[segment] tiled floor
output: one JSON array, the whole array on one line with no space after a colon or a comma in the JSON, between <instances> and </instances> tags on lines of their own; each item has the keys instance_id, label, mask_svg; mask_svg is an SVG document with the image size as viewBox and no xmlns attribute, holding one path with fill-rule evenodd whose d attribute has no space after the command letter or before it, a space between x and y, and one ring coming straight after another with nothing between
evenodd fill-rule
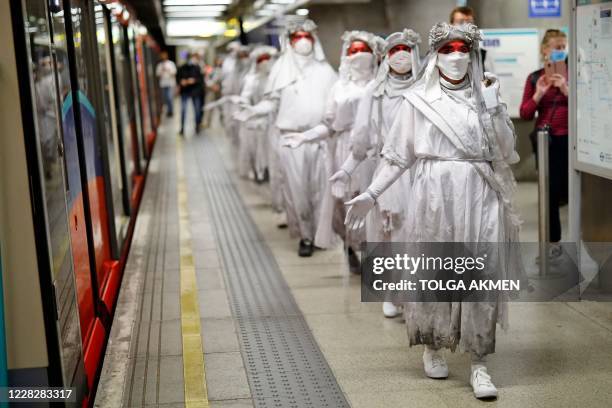
<instances>
[{"instance_id":1,"label":"tiled floor","mask_svg":"<svg viewBox=\"0 0 612 408\"><path fill-rule=\"evenodd\" d=\"M469 358L459 353L447 353L451 375L446 381L428 380L422 374L421 348L409 348L404 325L400 319L384 319L379 304L360 302L360 279L349 274L340 250L317 251L311 259L296 256L297 242L288 238L287 230L276 229L267 200L266 188L235 178L235 183L250 214L271 250L296 301L347 399L353 407L508 407L610 407L612 399L612 304L588 302L574 303L515 303L511 305L510 328L507 332L498 331L497 352L489 358L490 372L501 393L498 401L484 403L474 399L468 382ZM128 263L129 272L124 279L96 402L99 407L130 406L184 406L183 371L180 337L177 267L178 263L178 231L172 217L177 217L176 190L175 136L170 128L161 128ZM197 280L208 395L212 407L252 407L253 403L236 331L236 322L230 307L222 263L212 232L212 225L200 175L187 172L192 242ZM537 241L537 192L534 184L521 184L519 190L518 201L524 221L521 238L525 241ZM203 137L213 137L229 169L237 155L221 135L210 132ZM189 137L179 148L188 149L197 141ZM184 154L184 160L194 160L191 155Z\"/></svg>"}]
</instances>

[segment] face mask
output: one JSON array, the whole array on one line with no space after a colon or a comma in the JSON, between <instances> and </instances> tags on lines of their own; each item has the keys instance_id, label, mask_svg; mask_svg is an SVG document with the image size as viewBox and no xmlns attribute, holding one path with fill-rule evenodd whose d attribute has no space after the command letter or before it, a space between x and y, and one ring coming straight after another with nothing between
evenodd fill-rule
<instances>
[{"instance_id":1,"label":"face mask","mask_svg":"<svg viewBox=\"0 0 612 408\"><path fill-rule=\"evenodd\" d=\"M445 76L453 80L460 80L464 78L467 73L468 66L470 61L470 57L468 53L454 52L448 54L444 54L438 53L438 57L437 66Z\"/></svg>"},{"instance_id":2,"label":"face mask","mask_svg":"<svg viewBox=\"0 0 612 408\"><path fill-rule=\"evenodd\" d=\"M270 62L269 60L265 60L258 63L257 64L257 70L260 72L269 72Z\"/></svg>"},{"instance_id":3,"label":"face mask","mask_svg":"<svg viewBox=\"0 0 612 408\"><path fill-rule=\"evenodd\" d=\"M407 51L401 50L392 54L388 59L389 66L397 73L402 75L408 73L412 68L412 60L411 53Z\"/></svg>"},{"instance_id":4,"label":"face mask","mask_svg":"<svg viewBox=\"0 0 612 408\"><path fill-rule=\"evenodd\" d=\"M368 72L372 70L373 62L373 53L361 52L350 56L346 56L352 69L360 71L368 71Z\"/></svg>"},{"instance_id":5,"label":"face mask","mask_svg":"<svg viewBox=\"0 0 612 408\"><path fill-rule=\"evenodd\" d=\"M568 55L566 50L561 50L553 49L549 57L549 61L554 62L565 61Z\"/></svg>"},{"instance_id":6,"label":"face mask","mask_svg":"<svg viewBox=\"0 0 612 408\"><path fill-rule=\"evenodd\" d=\"M293 47L294 49L299 55L306 56L311 54L313 48L313 44L312 41L306 38L302 38L293 43Z\"/></svg>"}]
</instances>

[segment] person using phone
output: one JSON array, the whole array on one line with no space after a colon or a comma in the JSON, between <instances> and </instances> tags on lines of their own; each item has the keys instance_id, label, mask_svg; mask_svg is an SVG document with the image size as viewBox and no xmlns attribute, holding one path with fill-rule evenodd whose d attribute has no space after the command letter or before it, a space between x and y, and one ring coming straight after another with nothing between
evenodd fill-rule
<instances>
[{"instance_id":1,"label":"person using phone","mask_svg":"<svg viewBox=\"0 0 612 408\"><path fill-rule=\"evenodd\" d=\"M556 29L548 29L544 35L541 45L541 53L544 63L544 67L530 74L526 81L522 102L520 108L520 117L525 120L532 120L537 115L534 132L530 135L535 154L537 146L535 138L537 130L545 127L549 129L549 189L550 243L558 243L561 239L561 225L558 207L567 202L568 187L568 106L567 55L567 38L565 33ZM551 245L549 256L552 260L557 259L563 254L560 245Z\"/></svg>"}]
</instances>

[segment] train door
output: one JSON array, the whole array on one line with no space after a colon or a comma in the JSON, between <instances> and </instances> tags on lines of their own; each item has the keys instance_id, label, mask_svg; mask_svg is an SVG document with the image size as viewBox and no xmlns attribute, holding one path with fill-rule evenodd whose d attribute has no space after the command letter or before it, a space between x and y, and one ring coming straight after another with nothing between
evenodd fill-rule
<instances>
[{"instance_id":1,"label":"train door","mask_svg":"<svg viewBox=\"0 0 612 408\"><path fill-rule=\"evenodd\" d=\"M87 250L81 253L77 242L86 240L83 208L72 199L80 190L78 166L75 170L70 164L73 159L65 146L74 142L64 132L64 114L61 103L69 93L70 80L67 74L65 43L52 41L54 37L61 36L61 27L49 22L50 13L56 13L60 10L48 10L46 3L35 0L25 0L21 10L17 4L13 12L22 14L26 46L23 65L28 67L28 78L22 82L31 84L30 95L22 94L22 98L31 101L32 107L27 114L31 114L33 120L24 119L33 130L25 133L26 145L34 151L41 182L42 210L38 214L42 222L35 222L35 228L44 230L49 262L53 294L46 294L42 285L43 298L52 299L57 313L56 328L59 339L59 350L63 384L67 386L74 386L81 390L85 382L82 342L93 329L95 320L95 306ZM41 274L48 273L41 265ZM68 176L76 172L76 178Z\"/></svg>"},{"instance_id":2,"label":"train door","mask_svg":"<svg viewBox=\"0 0 612 408\"><path fill-rule=\"evenodd\" d=\"M125 163L123 159L123 141L122 132L118 124L117 105L113 61L109 20L110 13L106 7L94 0L96 42L100 68L99 72L102 86L99 97L103 115L99 128L103 136L101 139L106 146L107 156L109 181L108 186L114 212L114 228L118 251L113 253L113 258L117 260L126 236L129 222L129 194L126 179Z\"/></svg>"}]
</instances>

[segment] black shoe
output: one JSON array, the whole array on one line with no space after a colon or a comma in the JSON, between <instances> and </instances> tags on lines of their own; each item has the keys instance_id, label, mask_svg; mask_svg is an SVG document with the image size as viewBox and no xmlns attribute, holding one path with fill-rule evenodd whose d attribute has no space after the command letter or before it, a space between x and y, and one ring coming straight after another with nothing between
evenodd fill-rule
<instances>
[{"instance_id":1,"label":"black shoe","mask_svg":"<svg viewBox=\"0 0 612 408\"><path fill-rule=\"evenodd\" d=\"M184 130L182 129L180 129L179 134L181 136L185 135L184 134Z\"/></svg>"},{"instance_id":2,"label":"black shoe","mask_svg":"<svg viewBox=\"0 0 612 408\"><path fill-rule=\"evenodd\" d=\"M312 241L308 239L302 239L299 244L298 255L301 257L308 257L312 256L314 249L314 247Z\"/></svg>"},{"instance_id":3,"label":"black shoe","mask_svg":"<svg viewBox=\"0 0 612 408\"><path fill-rule=\"evenodd\" d=\"M173 113L172 112L168 112L167 115L168 118L172 118L173 117Z\"/></svg>"},{"instance_id":4,"label":"black shoe","mask_svg":"<svg viewBox=\"0 0 612 408\"><path fill-rule=\"evenodd\" d=\"M361 264L359 258L359 257L355 251L350 247L347 250L347 259L349 266L349 271L354 274L361 274Z\"/></svg>"}]
</instances>

